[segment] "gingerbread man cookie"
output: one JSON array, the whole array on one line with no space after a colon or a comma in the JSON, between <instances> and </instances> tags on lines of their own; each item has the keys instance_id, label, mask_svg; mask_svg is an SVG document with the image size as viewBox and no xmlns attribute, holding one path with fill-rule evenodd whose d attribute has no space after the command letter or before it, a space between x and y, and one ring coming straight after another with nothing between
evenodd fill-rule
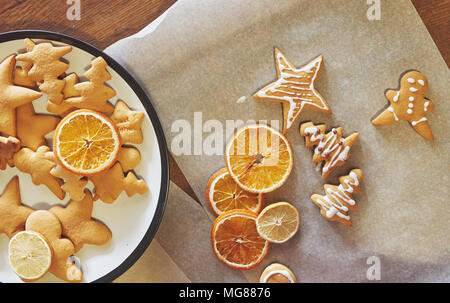
<instances>
[{"instance_id":1,"label":"gingerbread man cookie","mask_svg":"<svg viewBox=\"0 0 450 303\"><path fill-rule=\"evenodd\" d=\"M278 49L275 49L275 57L278 80L268 85L254 94L253 97L257 99L282 102L283 106L284 124L283 133L286 133L299 116L304 108L307 108L331 114L331 110L325 100L317 91L314 86L322 64L323 58L322 56L317 57L306 65L300 68L296 68Z\"/></svg>"},{"instance_id":2,"label":"gingerbread man cookie","mask_svg":"<svg viewBox=\"0 0 450 303\"><path fill-rule=\"evenodd\" d=\"M433 110L434 106L432 101L425 98L424 95L428 88L428 82L426 77L421 73L417 71L409 71L401 77L399 90L388 90L386 93L386 97L391 105L372 120L373 125L379 126L390 125L402 120L408 121L414 130L426 139L430 141L434 140L431 128L426 117L425 118L426 113Z\"/></svg>"}]
</instances>

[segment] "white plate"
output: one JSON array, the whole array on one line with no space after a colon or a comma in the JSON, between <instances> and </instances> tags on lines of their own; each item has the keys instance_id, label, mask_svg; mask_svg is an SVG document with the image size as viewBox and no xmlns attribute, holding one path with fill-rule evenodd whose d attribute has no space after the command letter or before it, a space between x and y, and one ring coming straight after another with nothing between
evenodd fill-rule
<instances>
[{"instance_id":1,"label":"white plate","mask_svg":"<svg viewBox=\"0 0 450 303\"><path fill-rule=\"evenodd\" d=\"M142 254L150 243L158 227L162 217L167 197L168 183L168 170L167 149L162 129L156 113L144 91L126 70L104 53L84 42L64 35L49 32L37 31L19 31L0 35L0 61L12 54L25 51L23 39L29 37L36 41L43 39L51 41L56 45L62 42L73 46L72 52L63 57L71 64L67 74L75 71L80 78L89 67L92 59L101 55L108 63L108 71L113 79L107 82L118 94L110 102L115 104L117 100L124 100L130 108L146 112L146 118L141 126L144 137L144 143L136 146L142 154L142 161L134 171L139 177L143 178L149 187L149 192L144 195L136 195L130 198L123 192L114 204L107 204L99 201L94 204L94 210L92 216L106 224L112 232L113 238L107 245L101 246L86 245L75 255L80 259L84 276L84 282L105 282L112 281L129 268ZM19 175L22 200L24 204L36 209L46 209L58 204L66 205L69 200L67 196L62 202L44 185L37 186L33 184L29 175L22 173L15 168L9 168L4 171L0 171L0 193L14 175ZM22 282L13 272L9 266L7 257L8 237L1 233L0 238L0 282ZM46 113L46 95L33 102L35 109L37 113ZM39 282L60 282L60 280L48 272ZM53 132L45 137L51 140ZM88 185L92 190L92 184Z\"/></svg>"}]
</instances>

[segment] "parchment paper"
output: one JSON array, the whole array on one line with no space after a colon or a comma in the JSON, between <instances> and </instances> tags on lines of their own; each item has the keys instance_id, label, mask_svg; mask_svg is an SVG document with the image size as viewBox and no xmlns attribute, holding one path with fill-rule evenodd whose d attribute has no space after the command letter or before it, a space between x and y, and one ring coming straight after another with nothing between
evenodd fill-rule
<instances>
[{"instance_id":1,"label":"parchment paper","mask_svg":"<svg viewBox=\"0 0 450 303\"><path fill-rule=\"evenodd\" d=\"M294 170L285 185L267 196L267 202L288 201L300 210L301 221L299 233L287 243L272 246L268 256L258 268L244 273L248 280L256 282L265 266L275 261L286 264L293 270L300 282L367 282L367 259L373 255L381 259L381 282L450 282L450 219L448 175L450 137L449 128L450 108L448 102L450 77L448 68L410 1L382 1L380 21L369 21L366 16L369 6L361 0L312 1L278 0L180 0L159 21L159 25L116 43L106 51L131 71L146 88L160 116L171 149L172 139L180 133L171 129L176 120L189 120L194 133L194 112L201 113L203 122L212 119L222 122L225 130L225 120L278 120L282 121L281 105L274 102L255 100L249 96L275 79L274 47L279 48L296 66L301 66L322 53L325 63L315 86L333 110L332 116L309 110L303 111L299 120L343 127L346 134L357 130L361 136L353 147L349 161L323 180L312 162L312 151L306 148L298 130L298 121L287 134L294 151ZM427 115L435 137L434 143L423 140L404 120L392 126L374 127L369 120L388 103L383 94L386 88L397 88L400 74L409 69L416 69L427 75L430 85L426 97L434 101L435 109ZM346 174L354 167L362 168L364 176L361 193L354 196L359 209L349 212L354 225L350 228L324 219L309 198L314 193L323 194L323 183L337 183L337 177ZM223 155L211 156L203 154L174 156L205 208L203 228L209 229L213 217L204 203L204 190L209 177L225 164ZM167 252L209 270L214 280L228 269L217 260L209 260L207 265L199 258L210 248L207 244L190 253L181 252L183 247L172 245ZM165 216L174 216L173 221L181 220L193 228L201 228L197 217L187 218L178 212L167 212ZM209 244L209 236L199 240L194 232L191 237ZM199 267L184 268L186 275ZM179 238L174 232L166 237ZM210 134L205 131L203 140ZM202 212L194 208L188 211Z\"/></svg>"}]
</instances>

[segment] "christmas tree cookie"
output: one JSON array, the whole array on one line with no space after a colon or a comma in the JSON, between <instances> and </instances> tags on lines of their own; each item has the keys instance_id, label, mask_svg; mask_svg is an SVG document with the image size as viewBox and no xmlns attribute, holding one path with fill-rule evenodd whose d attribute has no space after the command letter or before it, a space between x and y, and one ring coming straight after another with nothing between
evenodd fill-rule
<instances>
[{"instance_id":1,"label":"christmas tree cookie","mask_svg":"<svg viewBox=\"0 0 450 303\"><path fill-rule=\"evenodd\" d=\"M331 222L335 220L340 222L347 226L353 225L347 211L357 209L356 201L352 199L352 194L358 194L360 189L360 184L362 180L362 171L359 169L353 169L348 175L339 177L340 186L326 184L324 185L325 195L313 194L311 197L312 201L321 209L321 215Z\"/></svg>"},{"instance_id":2,"label":"christmas tree cookie","mask_svg":"<svg viewBox=\"0 0 450 303\"><path fill-rule=\"evenodd\" d=\"M300 128L300 134L306 138L306 147L316 146L314 151L313 162L316 163L324 161L325 162L322 168L322 177L326 178L328 175L335 167L343 165L348 159L350 155L350 150L352 146L357 139L359 135L358 133L354 133L344 139L342 127L334 128L326 134L326 124L315 125L311 122L307 122L302 124Z\"/></svg>"}]
</instances>

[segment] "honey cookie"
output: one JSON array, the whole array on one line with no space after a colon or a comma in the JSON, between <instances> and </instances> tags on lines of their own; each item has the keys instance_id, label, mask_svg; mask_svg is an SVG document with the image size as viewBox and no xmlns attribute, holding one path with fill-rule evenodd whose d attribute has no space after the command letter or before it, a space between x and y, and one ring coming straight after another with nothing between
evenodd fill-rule
<instances>
[{"instance_id":1,"label":"honey cookie","mask_svg":"<svg viewBox=\"0 0 450 303\"><path fill-rule=\"evenodd\" d=\"M275 49L275 57L278 80L266 86L252 96L257 99L272 101L282 102L284 121L283 133L285 133L290 129L301 113L304 108L320 111L331 115L331 110L323 97L319 94L315 88L315 84L322 64L323 58L322 56L317 57L306 65L300 68L296 68L278 49Z\"/></svg>"},{"instance_id":2,"label":"honey cookie","mask_svg":"<svg viewBox=\"0 0 450 303\"><path fill-rule=\"evenodd\" d=\"M431 128L426 117L425 118L426 113L432 111L434 107L434 105L432 101L423 97L428 88L428 80L423 74L417 71L411 71L406 73L401 77L399 90L388 90L385 95L388 100L390 105L372 120L372 125L379 126L390 125L402 120L408 121L413 129L424 138L430 141L434 140Z\"/></svg>"},{"instance_id":3,"label":"honey cookie","mask_svg":"<svg viewBox=\"0 0 450 303\"><path fill-rule=\"evenodd\" d=\"M93 209L93 201L91 192L87 188L83 199L78 201L72 200L65 208L60 206L53 207L49 210L60 220L62 227L62 235L70 239L73 243L75 248L75 252L77 252L82 248L84 244L103 245L107 243L112 237L112 233L105 225L91 217Z\"/></svg>"},{"instance_id":4,"label":"honey cookie","mask_svg":"<svg viewBox=\"0 0 450 303\"><path fill-rule=\"evenodd\" d=\"M36 114L34 108L33 104L29 103L29 104L24 105L17 108L17 137L20 139L22 147L27 147L34 151L36 151L39 146L46 144L45 139L45 135L53 131L56 127L60 120L60 119L54 116L50 115L40 114Z\"/></svg>"},{"instance_id":5,"label":"honey cookie","mask_svg":"<svg viewBox=\"0 0 450 303\"><path fill-rule=\"evenodd\" d=\"M19 231L24 231L25 223L28 217L33 211L33 209L23 205L21 201L20 189L19 184L19 179L17 176L11 179L11 180L5 188L0 198L0 234L4 233L10 238Z\"/></svg>"},{"instance_id":6,"label":"honey cookie","mask_svg":"<svg viewBox=\"0 0 450 303\"><path fill-rule=\"evenodd\" d=\"M111 80L111 76L107 70L107 62L101 57L97 57L91 62L91 67L84 75L89 81L74 84L74 89L78 92L78 96L68 98L63 101L65 105L82 109L88 109L108 114L112 113L114 110L114 106L107 101L116 95L115 91L104 82Z\"/></svg>"},{"instance_id":7,"label":"honey cookie","mask_svg":"<svg viewBox=\"0 0 450 303\"><path fill-rule=\"evenodd\" d=\"M145 116L144 112L130 110L126 103L122 101L118 101L114 109L114 111L111 117L112 120L116 125L118 129L123 143L127 143L140 144L143 142L143 137L141 129L141 125Z\"/></svg>"},{"instance_id":8,"label":"honey cookie","mask_svg":"<svg viewBox=\"0 0 450 303\"><path fill-rule=\"evenodd\" d=\"M0 136L0 170L5 170L7 166L12 160L15 153L19 150L21 145L20 141L16 138L12 137L8 137L8 138Z\"/></svg>"},{"instance_id":9,"label":"honey cookie","mask_svg":"<svg viewBox=\"0 0 450 303\"><path fill-rule=\"evenodd\" d=\"M0 65L0 132L5 136L9 136L16 137L16 108L31 102L39 98L42 94L28 88L14 85L13 80L13 73L16 63L14 54L5 59Z\"/></svg>"},{"instance_id":10,"label":"honey cookie","mask_svg":"<svg viewBox=\"0 0 450 303\"><path fill-rule=\"evenodd\" d=\"M149 190L144 180L139 180L133 172L128 172L125 177L121 164L117 162L113 167L106 171L88 178L93 182L95 189L95 193L94 200L99 199L106 203L113 203L118 198L122 191L125 191L129 197L130 197L136 194L144 194Z\"/></svg>"},{"instance_id":11,"label":"honey cookie","mask_svg":"<svg viewBox=\"0 0 450 303\"><path fill-rule=\"evenodd\" d=\"M260 283L294 283L296 282L296 278L295 276L290 269L283 265L278 263L274 263L266 267L266 268L261 275L260 279Z\"/></svg>"},{"instance_id":12,"label":"honey cookie","mask_svg":"<svg viewBox=\"0 0 450 303\"><path fill-rule=\"evenodd\" d=\"M62 91L65 84L64 80L58 78L69 68L69 65L61 61L60 59L71 51L72 47L68 45L60 46L55 46L51 43L48 42L36 44L30 39L26 38L25 43L28 49L33 49L25 53L17 55L17 61L33 65L28 72L28 78L32 81L41 83L38 88L43 92L47 94L49 102L57 104L61 103L63 99Z\"/></svg>"},{"instance_id":13,"label":"honey cookie","mask_svg":"<svg viewBox=\"0 0 450 303\"><path fill-rule=\"evenodd\" d=\"M314 193L311 197L312 201L321 209L321 215L330 221L336 220L347 226L352 226L351 218L347 214L349 210L353 210L357 208L356 202L352 199L352 194L358 194L360 190L360 184L362 180L362 171L359 169L353 169L348 175L339 177L340 186L324 184L324 188L326 195L322 196Z\"/></svg>"},{"instance_id":14,"label":"honey cookie","mask_svg":"<svg viewBox=\"0 0 450 303\"><path fill-rule=\"evenodd\" d=\"M39 210L30 214L26 221L25 228L28 231L33 231L41 234L48 240L53 252L51 265L49 271L57 277L68 282L81 282L83 279L83 274L80 267L74 262L72 257L75 252L74 244L68 239L62 237L62 229L61 224L57 217L52 213L46 210Z\"/></svg>"},{"instance_id":15,"label":"honey cookie","mask_svg":"<svg viewBox=\"0 0 450 303\"><path fill-rule=\"evenodd\" d=\"M343 165L348 159L350 155L350 150L352 146L357 139L359 135L358 133L354 133L344 139L342 127L334 128L326 134L326 124L314 125L312 122L302 123L300 129L300 134L305 137L307 147L317 146L314 151L313 162L316 163L324 161L325 162L322 168L322 178L326 178L328 175L335 167Z\"/></svg>"},{"instance_id":16,"label":"honey cookie","mask_svg":"<svg viewBox=\"0 0 450 303\"><path fill-rule=\"evenodd\" d=\"M62 180L51 175L50 170L57 164L47 158L46 153L51 153L49 147L45 146L40 146L35 152L28 148L23 148L14 155L14 161L16 168L23 172L31 175L32 180L35 185L45 184L61 201L65 196L65 192L60 188L63 184Z\"/></svg>"}]
</instances>

